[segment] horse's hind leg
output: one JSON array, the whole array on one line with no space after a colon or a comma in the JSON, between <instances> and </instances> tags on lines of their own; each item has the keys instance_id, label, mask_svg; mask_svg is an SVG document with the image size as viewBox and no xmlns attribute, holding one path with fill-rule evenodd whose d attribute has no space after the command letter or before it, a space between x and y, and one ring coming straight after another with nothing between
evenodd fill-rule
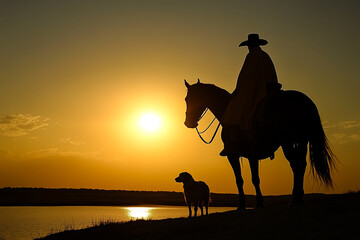
<instances>
[{"instance_id":1,"label":"horse's hind leg","mask_svg":"<svg viewBox=\"0 0 360 240\"><path fill-rule=\"evenodd\" d=\"M263 196L260 189L260 181L258 168L259 162L257 159L249 159L250 166L251 170L252 178L252 182L255 188L256 192L256 208L260 208L263 207Z\"/></svg>"},{"instance_id":2,"label":"horse's hind leg","mask_svg":"<svg viewBox=\"0 0 360 240\"><path fill-rule=\"evenodd\" d=\"M286 146L282 146L283 150L285 156L288 160L292 169L294 178L294 182L292 194L293 198L292 199L292 203L295 204L303 203L304 189L303 191L304 172L305 174L306 165L307 143L295 143L291 144L287 144Z\"/></svg>"},{"instance_id":3,"label":"horse's hind leg","mask_svg":"<svg viewBox=\"0 0 360 240\"><path fill-rule=\"evenodd\" d=\"M239 203L238 210L242 210L245 209L246 204L244 191L243 190L243 179L241 174L241 170L240 166L239 157L232 155L228 156L227 156L230 163L233 169L235 175L236 181L237 186L239 194Z\"/></svg>"}]
</instances>

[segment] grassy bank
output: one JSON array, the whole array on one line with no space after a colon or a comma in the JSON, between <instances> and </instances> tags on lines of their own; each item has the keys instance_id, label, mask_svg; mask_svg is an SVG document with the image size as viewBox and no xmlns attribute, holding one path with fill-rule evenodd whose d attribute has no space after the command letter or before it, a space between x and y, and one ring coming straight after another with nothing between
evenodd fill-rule
<instances>
[{"instance_id":1,"label":"grassy bank","mask_svg":"<svg viewBox=\"0 0 360 240\"><path fill-rule=\"evenodd\" d=\"M359 225L360 215L360 209L358 205L360 201L360 193L351 193L347 194L325 195L307 195L305 204L300 206L292 207L288 207L288 202L285 198L281 201L271 203L262 209L250 210L239 212L234 211L228 212L211 214L207 216L189 219L184 218L147 221L141 220L122 223L113 223L96 226L80 230L76 230L66 231L50 235L41 239L125 239L234 239L335 239L360 239Z\"/></svg>"}]
</instances>

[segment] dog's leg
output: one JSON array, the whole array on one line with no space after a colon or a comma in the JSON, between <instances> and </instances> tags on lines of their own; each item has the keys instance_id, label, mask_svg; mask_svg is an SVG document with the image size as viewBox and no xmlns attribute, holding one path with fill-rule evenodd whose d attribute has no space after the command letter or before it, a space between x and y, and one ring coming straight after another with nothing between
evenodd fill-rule
<instances>
[{"instance_id":1,"label":"dog's leg","mask_svg":"<svg viewBox=\"0 0 360 240\"><path fill-rule=\"evenodd\" d=\"M203 203L201 200L199 203L199 207L201 211L201 216L203 216Z\"/></svg>"},{"instance_id":2,"label":"dog's leg","mask_svg":"<svg viewBox=\"0 0 360 240\"><path fill-rule=\"evenodd\" d=\"M208 210L209 200L209 196L204 202L205 209L206 211L206 215L208 215Z\"/></svg>"},{"instance_id":3,"label":"dog's leg","mask_svg":"<svg viewBox=\"0 0 360 240\"><path fill-rule=\"evenodd\" d=\"M189 214L188 218L191 218L192 214L191 205L191 203L188 203Z\"/></svg>"}]
</instances>

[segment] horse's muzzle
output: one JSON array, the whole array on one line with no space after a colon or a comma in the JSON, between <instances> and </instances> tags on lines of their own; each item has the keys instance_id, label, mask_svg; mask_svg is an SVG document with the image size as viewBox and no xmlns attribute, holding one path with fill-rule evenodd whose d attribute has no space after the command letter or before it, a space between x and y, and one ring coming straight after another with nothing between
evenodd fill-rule
<instances>
[{"instance_id":1,"label":"horse's muzzle","mask_svg":"<svg viewBox=\"0 0 360 240\"><path fill-rule=\"evenodd\" d=\"M185 123L184 123L186 127L191 128L196 128L198 125L198 123L190 124L189 122L185 121Z\"/></svg>"}]
</instances>

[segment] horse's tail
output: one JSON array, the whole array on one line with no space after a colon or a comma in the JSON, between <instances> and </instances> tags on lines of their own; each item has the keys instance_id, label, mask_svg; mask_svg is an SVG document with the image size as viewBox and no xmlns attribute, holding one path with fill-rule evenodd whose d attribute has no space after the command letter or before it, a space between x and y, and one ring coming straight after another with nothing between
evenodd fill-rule
<instances>
[{"instance_id":1,"label":"horse's tail","mask_svg":"<svg viewBox=\"0 0 360 240\"><path fill-rule=\"evenodd\" d=\"M331 170L335 167L335 163L336 157L332 151L329 145L328 140L324 131L318 111L315 106L315 112L313 121L313 128L311 129L309 145L309 150L311 169L313 176L317 177L327 186L333 187L333 183L331 175Z\"/></svg>"}]
</instances>

